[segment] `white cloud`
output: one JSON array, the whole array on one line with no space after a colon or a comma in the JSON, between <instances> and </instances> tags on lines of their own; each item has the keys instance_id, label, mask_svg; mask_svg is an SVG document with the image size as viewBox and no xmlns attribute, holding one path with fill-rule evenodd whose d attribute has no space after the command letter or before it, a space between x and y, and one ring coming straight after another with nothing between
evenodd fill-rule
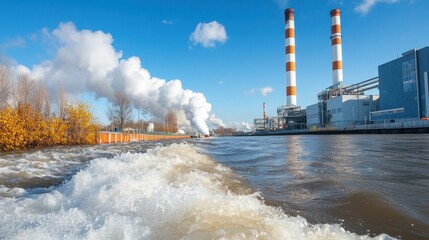
<instances>
[{"instance_id":1,"label":"white cloud","mask_svg":"<svg viewBox=\"0 0 429 240\"><path fill-rule=\"evenodd\" d=\"M253 95L256 91L256 89L254 88L247 90L244 91L244 94L249 95Z\"/></svg>"},{"instance_id":2,"label":"white cloud","mask_svg":"<svg viewBox=\"0 0 429 240\"><path fill-rule=\"evenodd\" d=\"M134 56L127 59L122 58L122 52L115 50L112 44L114 39L110 34L100 31L78 30L72 22L60 24L58 28L51 32L46 30L45 33L57 41L55 59L45 61L28 70L30 77L38 81L43 81L50 91L52 99L56 99L55 95L61 86L68 94L76 96L83 93L94 93L97 98L113 99L114 91L122 91L126 94L137 109L142 109L156 117L162 119L166 111L171 110L177 112L179 124L183 126L194 126L201 134L208 134L207 122L222 122L211 114L211 105L202 94L182 87L182 82L176 79L169 81L151 76L148 70L142 67L140 58ZM15 68L21 72L28 71L21 64Z\"/></svg>"},{"instance_id":3,"label":"white cloud","mask_svg":"<svg viewBox=\"0 0 429 240\"><path fill-rule=\"evenodd\" d=\"M362 14L363 15L367 15L372 8L377 4L380 3L384 3L391 4L400 2L400 0L362 0L362 2L357 6L356 6L354 10L358 13Z\"/></svg>"},{"instance_id":4,"label":"white cloud","mask_svg":"<svg viewBox=\"0 0 429 240\"><path fill-rule=\"evenodd\" d=\"M31 34L27 37L31 40L29 41L35 42L39 39L38 38L37 34L33 33L34 34Z\"/></svg>"},{"instance_id":5,"label":"white cloud","mask_svg":"<svg viewBox=\"0 0 429 240\"><path fill-rule=\"evenodd\" d=\"M255 88L249 89L244 91L244 94L249 95L253 95L258 91L261 95L265 97L269 94L274 91L271 87L265 87L257 89Z\"/></svg>"},{"instance_id":6,"label":"white cloud","mask_svg":"<svg viewBox=\"0 0 429 240\"><path fill-rule=\"evenodd\" d=\"M270 93L274 91L273 90L271 87L264 87L260 89L259 89L261 94L265 97Z\"/></svg>"},{"instance_id":7,"label":"white cloud","mask_svg":"<svg viewBox=\"0 0 429 240\"><path fill-rule=\"evenodd\" d=\"M173 21L169 20L162 20L162 23L166 25L170 25L173 24Z\"/></svg>"},{"instance_id":8,"label":"white cloud","mask_svg":"<svg viewBox=\"0 0 429 240\"><path fill-rule=\"evenodd\" d=\"M221 24L216 21L213 21L209 23L199 23L196 27L194 32L189 37L191 42L195 45L200 44L204 47L208 48L215 47L217 42L218 43L224 43L226 42L228 38L225 27Z\"/></svg>"},{"instance_id":9,"label":"white cloud","mask_svg":"<svg viewBox=\"0 0 429 240\"><path fill-rule=\"evenodd\" d=\"M4 49L15 48L20 48L25 46L26 42L22 37L17 37L13 39L11 39L3 44L0 44L0 49Z\"/></svg>"}]
</instances>

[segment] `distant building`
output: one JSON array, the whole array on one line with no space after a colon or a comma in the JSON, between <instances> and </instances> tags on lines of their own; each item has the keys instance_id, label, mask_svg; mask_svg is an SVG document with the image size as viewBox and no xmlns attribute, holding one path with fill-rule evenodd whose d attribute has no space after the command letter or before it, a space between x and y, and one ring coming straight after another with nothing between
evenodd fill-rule
<instances>
[{"instance_id":1,"label":"distant building","mask_svg":"<svg viewBox=\"0 0 429 240\"><path fill-rule=\"evenodd\" d=\"M343 95L327 100L327 111L330 125L339 128L343 128L349 126L364 124L369 122L370 112L374 111L378 108L376 107L378 96L358 95Z\"/></svg>"},{"instance_id":2,"label":"distant building","mask_svg":"<svg viewBox=\"0 0 429 240\"><path fill-rule=\"evenodd\" d=\"M178 129L177 132L179 134L185 134L185 131L182 129Z\"/></svg>"},{"instance_id":3,"label":"distant building","mask_svg":"<svg viewBox=\"0 0 429 240\"><path fill-rule=\"evenodd\" d=\"M370 112L377 110L378 96L368 95L341 95L326 100L326 103L319 103L308 106L306 110L307 118L307 128L317 127L321 127L324 122L324 126L331 127L342 128L355 125L369 123L370 119ZM321 110L324 106L325 110Z\"/></svg>"},{"instance_id":4,"label":"distant building","mask_svg":"<svg viewBox=\"0 0 429 240\"><path fill-rule=\"evenodd\" d=\"M372 112L371 115L373 121L391 121L416 120L424 118L429 118L429 91L428 86L429 58L429 46L418 50L416 49L403 53L401 57L387 63L383 64L378 67L379 75L380 107L380 111Z\"/></svg>"},{"instance_id":5,"label":"distant building","mask_svg":"<svg viewBox=\"0 0 429 240\"><path fill-rule=\"evenodd\" d=\"M150 133L154 132L154 123L148 123L147 130L148 133Z\"/></svg>"}]
</instances>

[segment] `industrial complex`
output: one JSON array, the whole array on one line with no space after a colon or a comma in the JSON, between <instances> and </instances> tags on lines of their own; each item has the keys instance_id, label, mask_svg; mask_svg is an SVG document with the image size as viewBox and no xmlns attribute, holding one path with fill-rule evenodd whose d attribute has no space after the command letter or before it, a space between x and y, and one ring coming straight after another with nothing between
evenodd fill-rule
<instances>
[{"instance_id":1,"label":"industrial complex","mask_svg":"<svg viewBox=\"0 0 429 240\"><path fill-rule=\"evenodd\" d=\"M331 22L332 70L332 85L321 91L317 96L317 102L303 109L297 104L296 87L295 46L295 35L294 10L289 8L284 11L285 17L286 91L287 101L286 105L277 107L277 116L273 117L267 116L265 102L263 106L263 118L254 119L254 131L259 134L270 133L290 133L323 132L329 131L333 132L369 129L399 129L418 128L429 129L429 85L428 81L429 63L429 47L414 49L404 53L399 58L378 66L378 76L358 83L347 86L343 84L341 20L339 8L330 12ZM378 88L379 95L366 95L367 91Z\"/></svg>"}]
</instances>

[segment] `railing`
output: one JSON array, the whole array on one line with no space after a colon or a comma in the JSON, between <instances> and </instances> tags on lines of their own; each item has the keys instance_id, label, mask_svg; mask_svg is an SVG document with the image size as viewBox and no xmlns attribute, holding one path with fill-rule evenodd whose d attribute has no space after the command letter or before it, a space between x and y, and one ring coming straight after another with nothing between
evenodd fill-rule
<instances>
[{"instance_id":1,"label":"railing","mask_svg":"<svg viewBox=\"0 0 429 240\"><path fill-rule=\"evenodd\" d=\"M191 136L179 134L162 134L158 133L144 134L129 133L107 132L99 132L98 137L99 143L118 143L123 142L144 141L153 141L164 140L177 139L188 138Z\"/></svg>"},{"instance_id":2,"label":"railing","mask_svg":"<svg viewBox=\"0 0 429 240\"><path fill-rule=\"evenodd\" d=\"M352 129L385 129L406 128L416 128L429 127L429 121L425 120L418 120L414 121L410 121L392 122L388 121L370 124L368 124L352 126Z\"/></svg>"}]
</instances>

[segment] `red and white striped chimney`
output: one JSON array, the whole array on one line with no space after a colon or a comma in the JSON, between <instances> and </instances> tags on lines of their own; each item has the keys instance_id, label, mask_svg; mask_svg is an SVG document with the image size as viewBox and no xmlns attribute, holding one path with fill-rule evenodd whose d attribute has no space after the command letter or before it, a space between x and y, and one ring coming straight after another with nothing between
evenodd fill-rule
<instances>
[{"instance_id":1,"label":"red and white striped chimney","mask_svg":"<svg viewBox=\"0 0 429 240\"><path fill-rule=\"evenodd\" d=\"M296 91L296 75L295 52L295 42L294 19L294 9L289 8L284 11L285 17L285 33L286 49L285 47L286 55L286 77L287 85L286 89L287 101L287 106L297 106Z\"/></svg>"},{"instance_id":2,"label":"red and white striped chimney","mask_svg":"<svg viewBox=\"0 0 429 240\"><path fill-rule=\"evenodd\" d=\"M340 10L339 9L335 9L330 12L331 18L331 35L332 57L332 61L333 81L333 85L337 85L341 83L342 83L343 79L342 58L342 41L341 43L342 38L341 33Z\"/></svg>"}]
</instances>

